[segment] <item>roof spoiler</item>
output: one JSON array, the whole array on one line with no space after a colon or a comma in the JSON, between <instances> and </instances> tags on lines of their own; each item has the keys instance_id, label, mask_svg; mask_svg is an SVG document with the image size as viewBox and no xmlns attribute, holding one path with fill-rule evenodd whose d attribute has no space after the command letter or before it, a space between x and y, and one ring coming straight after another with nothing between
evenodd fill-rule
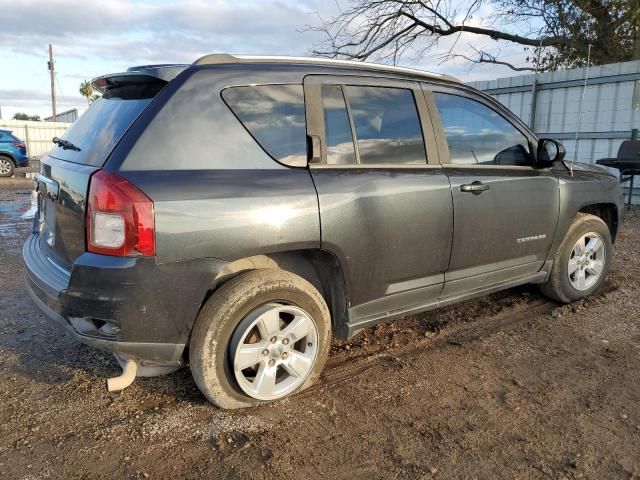
<instances>
[{"instance_id":1,"label":"roof spoiler","mask_svg":"<svg viewBox=\"0 0 640 480\"><path fill-rule=\"evenodd\" d=\"M111 88L132 85L136 85L161 82L168 83L180 73L190 66L189 65L168 64L164 65L151 65L131 67L125 72L110 74L98 77L91 80L91 84L94 89L102 94Z\"/></svg>"}]
</instances>

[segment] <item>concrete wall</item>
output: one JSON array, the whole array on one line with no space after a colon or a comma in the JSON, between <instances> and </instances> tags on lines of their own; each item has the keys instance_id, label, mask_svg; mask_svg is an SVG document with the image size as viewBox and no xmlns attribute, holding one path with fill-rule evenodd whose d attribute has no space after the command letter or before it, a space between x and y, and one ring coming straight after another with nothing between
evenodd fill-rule
<instances>
[{"instance_id":1,"label":"concrete wall","mask_svg":"<svg viewBox=\"0 0 640 480\"><path fill-rule=\"evenodd\" d=\"M583 109L576 151L575 142L586 69L576 69L538 74L537 93L533 94L534 75L522 75L488 81L472 82L471 85L490 94L504 104L530 126L537 135L555 138L563 143L567 151L567 159L590 163L604 157L615 157L622 141L630 137L632 128L640 128L640 60L592 67L588 71L589 78L584 96ZM635 200L640 202L640 189Z\"/></svg>"},{"instance_id":2,"label":"concrete wall","mask_svg":"<svg viewBox=\"0 0 640 480\"><path fill-rule=\"evenodd\" d=\"M60 137L72 123L11 120L4 120L0 119L0 129L10 130L18 137L26 143L29 157L36 157L46 153L51 150L54 145L51 140L56 136Z\"/></svg>"}]
</instances>

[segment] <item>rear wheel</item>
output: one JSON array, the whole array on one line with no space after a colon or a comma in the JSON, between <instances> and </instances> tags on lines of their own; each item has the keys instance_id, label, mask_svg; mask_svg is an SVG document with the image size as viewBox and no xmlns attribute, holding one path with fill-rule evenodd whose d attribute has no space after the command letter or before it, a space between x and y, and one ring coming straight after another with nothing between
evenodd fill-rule
<instances>
[{"instance_id":1,"label":"rear wheel","mask_svg":"<svg viewBox=\"0 0 640 480\"><path fill-rule=\"evenodd\" d=\"M239 275L225 284L211 296L200 312L193 329L189 353L192 374L197 385L209 401L222 408L241 408L283 398L310 386L320 375L329 351L331 320L325 301L315 288L299 276L281 270L258 270Z\"/></svg>"},{"instance_id":2,"label":"rear wheel","mask_svg":"<svg viewBox=\"0 0 640 480\"><path fill-rule=\"evenodd\" d=\"M557 301L568 303L589 295L597 291L603 284L609 271L613 255L613 246L609 229L602 219L593 215L581 213L576 216L563 241L554 256L553 266L548 281L540 287L543 294Z\"/></svg>"},{"instance_id":3,"label":"rear wheel","mask_svg":"<svg viewBox=\"0 0 640 480\"><path fill-rule=\"evenodd\" d=\"M14 166L13 161L8 157L0 154L0 177L9 177L13 176L14 172Z\"/></svg>"}]
</instances>

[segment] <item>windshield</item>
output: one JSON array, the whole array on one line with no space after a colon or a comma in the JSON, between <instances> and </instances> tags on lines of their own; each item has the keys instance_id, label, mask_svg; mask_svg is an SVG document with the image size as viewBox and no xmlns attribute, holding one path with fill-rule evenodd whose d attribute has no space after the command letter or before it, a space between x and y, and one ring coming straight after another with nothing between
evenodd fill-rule
<instances>
[{"instance_id":1,"label":"windshield","mask_svg":"<svg viewBox=\"0 0 640 480\"><path fill-rule=\"evenodd\" d=\"M129 127L146 106L151 102L152 98L132 99L127 100L120 98L99 98L91 106L61 137L80 149L63 148L62 144L52 149L50 155L56 158L76 163L94 166L101 166L105 161L110 153Z\"/></svg>"}]
</instances>

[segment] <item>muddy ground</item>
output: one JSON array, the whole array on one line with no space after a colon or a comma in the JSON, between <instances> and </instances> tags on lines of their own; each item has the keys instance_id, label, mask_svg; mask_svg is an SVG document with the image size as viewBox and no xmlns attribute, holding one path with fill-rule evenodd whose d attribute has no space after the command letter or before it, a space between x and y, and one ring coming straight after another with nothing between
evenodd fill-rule
<instances>
[{"instance_id":1,"label":"muddy ground","mask_svg":"<svg viewBox=\"0 0 640 480\"><path fill-rule=\"evenodd\" d=\"M107 394L103 380L120 372L110 354L91 349L59 334L30 302L21 284L21 246L30 229L33 213L30 179L0 181L0 479L78 478L367 478L558 478L627 479L640 477L640 208L629 212L619 238L614 270L601 294L569 306L559 306L541 297L534 287L518 288L434 312L412 316L365 332L349 342L334 342L327 370L317 386L289 400L245 411L223 412L206 403L186 370L161 378L140 379L122 393Z\"/></svg>"}]
</instances>

